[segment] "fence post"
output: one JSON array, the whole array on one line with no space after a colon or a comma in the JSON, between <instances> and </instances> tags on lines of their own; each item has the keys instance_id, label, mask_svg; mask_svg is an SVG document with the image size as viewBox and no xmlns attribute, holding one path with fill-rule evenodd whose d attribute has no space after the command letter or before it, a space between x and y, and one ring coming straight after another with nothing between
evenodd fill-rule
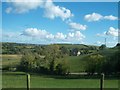
<instances>
[{"instance_id":1,"label":"fence post","mask_svg":"<svg viewBox=\"0 0 120 90\"><path fill-rule=\"evenodd\" d=\"M27 74L27 90L30 90L30 74Z\"/></svg>"},{"instance_id":2,"label":"fence post","mask_svg":"<svg viewBox=\"0 0 120 90\"><path fill-rule=\"evenodd\" d=\"M100 90L103 90L104 86L104 74L102 72L100 79Z\"/></svg>"}]
</instances>

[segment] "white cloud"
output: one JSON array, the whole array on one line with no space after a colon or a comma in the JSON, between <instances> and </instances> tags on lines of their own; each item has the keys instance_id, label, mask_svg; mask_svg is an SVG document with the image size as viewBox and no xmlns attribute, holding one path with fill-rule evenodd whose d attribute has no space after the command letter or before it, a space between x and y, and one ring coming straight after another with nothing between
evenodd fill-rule
<instances>
[{"instance_id":1,"label":"white cloud","mask_svg":"<svg viewBox=\"0 0 120 90\"><path fill-rule=\"evenodd\" d=\"M40 30L36 28L26 28L28 29L24 30L22 35L24 35L32 37L41 37L44 38L47 34L48 36L48 32L45 30Z\"/></svg>"},{"instance_id":2,"label":"white cloud","mask_svg":"<svg viewBox=\"0 0 120 90\"><path fill-rule=\"evenodd\" d=\"M100 14L96 13L91 13L93 14L88 14L84 16L84 19L89 22L102 20L117 20L118 18L112 15L106 16L104 16Z\"/></svg>"},{"instance_id":3,"label":"white cloud","mask_svg":"<svg viewBox=\"0 0 120 90\"><path fill-rule=\"evenodd\" d=\"M93 13L91 14L85 15L84 19L85 17L85 21L86 20L89 22L94 21L98 21L103 18L103 16L97 13Z\"/></svg>"},{"instance_id":4,"label":"white cloud","mask_svg":"<svg viewBox=\"0 0 120 90\"><path fill-rule=\"evenodd\" d=\"M116 29L112 27L110 27L108 31L105 33L108 35L116 37L118 36L118 29Z\"/></svg>"},{"instance_id":5,"label":"white cloud","mask_svg":"<svg viewBox=\"0 0 120 90\"><path fill-rule=\"evenodd\" d=\"M76 31L75 33L75 37L79 39L77 40L80 40L86 37L79 31Z\"/></svg>"},{"instance_id":6,"label":"white cloud","mask_svg":"<svg viewBox=\"0 0 120 90\"><path fill-rule=\"evenodd\" d=\"M2 32L0 32L0 34L1 34L3 38L14 38L18 37L21 33L17 32L6 32L2 30Z\"/></svg>"},{"instance_id":7,"label":"white cloud","mask_svg":"<svg viewBox=\"0 0 120 90\"><path fill-rule=\"evenodd\" d=\"M46 31L47 30L42 30L35 28L28 28L23 31L22 35L34 38L41 40L49 41L47 40L51 41L62 42L60 41L65 42L69 42L73 40L75 41L73 42L77 41L80 41L84 39L85 37L80 31L70 32L66 34L60 33L62 32L57 32L57 33L53 35L53 34Z\"/></svg>"},{"instance_id":8,"label":"white cloud","mask_svg":"<svg viewBox=\"0 0 120 90\"><path fill-rule=\"evenodd\" d=\"M97 33L96 35L100 37L112 36L114 38L118 37L119 30L114 28L115 27L111 27L106 31L105 31L102 33Z\"/></svg>"},{"instance_id":9,"label":"white cloud","mask_svg":"<svg viewBox=\"0 0 120 90\"><path fill-rule=\"evenodd\" d=\"M110 16L104 16L104 19L111 20L117 20L118 18L112 15L108 15Z\"/></svg>"},{"instance_id":10,"label":"white cloud","mask_svg":"<svg viewBox=\"0 0 120 90\"><path fill-rule=\"evenodd\" d=\"M71 29L76 30L86 30L87 26L88 25L83 25L78 23L72 22L70 22L69 25Z\"/></svg>"},{"instance_id":11,"label":"white cloud","mask_svg":"<svg viewBox=\"0 0 120 90\"><path fill-rule=\"evenodd\" d=\"M73 44L78 43L76 44L80 43L83 43L83 41L85 37L85 35L84 35L79 31L69 32L65 34L60 32L58 32L55 34L50 33L45 30L43 30L35 28L29 28L25 29L23 32L19 33L21 32L4 32L2 35L3 41L11 42L15 42L30 43L37 43L41 44L39 43L43 44L58 43L58 42L63 43L71 43Z\"/></svg>"},{"instance_id":12,"label":"white cloud","mask_svg":"<svg viewBox=\"0 0 120 90\"><path fill-rule=\"evenodd\" d=\"M53 4L53 2L48 0L45 4L44 9L45 9L44 16L48 18L53 19L56 17L59 17L63 20L68 19L73 16L73 15L69 9L67 9L64 7L57 6ZM48 1L49 1L49 2L48 3Z\"/></svg>"},{"instance_id":13,"label":"white cloud","mask_svg":"<svg viewBox=\"0 0 120 90\"><path fill-rule=\"evenodd\" d=\"M75 37L74 36L74 33L68 33L68 37L71 38Z\"/></svg>"},{"instance_id":14,"label":"white cloud","mask_svg":"<svg viewBox=\"0 0 120 90\"><path fill-rule=\"evenodd\" d=\"M64 40L66 37L67 36L62 33L59 32L55 35L55 39L59 39Z\"/></svg>"},{"instance_id":15,"label":"white cloud","mask_svg":"<svg viewBox=\"0 0 120 90\"><path fill-rule=\"evenodd\" d=\"M12 34L8 33L10 34L7 33L2 35L4 39L5 37L9 38L11 38L15 35L13 34Z\"/></svg>"},{"instance_id":16,"label":"white cloud","mask_svg":"<svg viewBox=\"0 0 120 90\"><path fill-rule=\"evenodd\" d=\"M6 13L10 13L12 10L11 6L10 8L9 6L5 11Z\"/></svg>"},{"instance_id":17,"label":"white cloud","mask_svg":"<svg viewBox=\"0 0 120 90\"><path fill-rule=\"evenodd\" d=\"M84 39L85 37L80 31L76 31L71 33L70 32L68 33L66 38L68 41L72 41L70 40L75 41L80 41Z\"/></svg>"},{"instance_id":18,"label":"white cloud","mask_svg":"<svg viewBox=\"0 0 120 90\"><path fill-rule=\"evenodd\" d=\"M114 40L112 41L108 39L106 43L107 46L110 47L117 46L115 45L119 42L116 40ZM105 44L105 42L103 41L98 41L96 42L95 43L95 44L100 45Z\"/></svg>"},{"instance_id":19,"label":"white cloud","mask_svg":"<svg viewBox=\"0 0 120 90\"><path fill-rule=\"evenodd\" d=\"M47 37L45 38L50 39L54 39L54 35L50 34L49 34L45 36Z\"/></svg>"},{"instance_id":20,"label":"white cloud","mask_svg":"<svg viewBox=\"0 0 120 90\"><path fill-rule=\"evenodd\" d=\"M106 31L102 32L104 33L97 33L96 36L103 37L107 36L106 35Z\"/></svg>"},{"instance_id":21,"label":"white cloud","mask_svg":"<svg viewBox=\"0 0 120 90\"><path fill-rule=\"evenodd\" d=\"M12 42L16 41L16 42L21 40L22 39L18 37L20 37L20 33L18 32L4 32L3 30L2 34L1 38L2 36L2 41Z\"/></svg>"},{"instance_id":22,"label":"white cloud","mask_svg":"<svg viewBox=\"0 0 120 90\"><path fill-rule=\"evenodd\" d=\"M53 19L57 17L59 17L63 20L71 18L73 15L70 10L65 8L66 7L55 6L57 5L53 4L52 0L8 0L10 4L11 2L12 6L7 8L6 11L6 13L15 12L16 13L20 13L18 14L29 12L30 10L34 10L38 8L44 9L44 16L48 18Z\"/></svg>"},{"instance_id":23,"label":"white cloud","mask_svg":"<svg viewBox=\"0 0 120 90\"><path fill-rule=\"evenodd\" d=\"M103 44L104 44L104 43L100 41L98 41L96 42L94 43L100 45Z\"/></svg>"},{"instance_id":24,"label":"white cloud","mask_svg":"<svg viewBox=\"0 0 120 90\"><path fill-rule=\"evenodd\" d=\"M31 10L37 9L39 7L43 4L43 1L41 0L9 0L9 3L11 3L13 7L13 8L15 9L10 10L11 11L18 13L25 13L30 11ZM10 8L12 8L12 7L10 7L5 10L8 10L8 12Z\"/></svg>"}]
</instances>

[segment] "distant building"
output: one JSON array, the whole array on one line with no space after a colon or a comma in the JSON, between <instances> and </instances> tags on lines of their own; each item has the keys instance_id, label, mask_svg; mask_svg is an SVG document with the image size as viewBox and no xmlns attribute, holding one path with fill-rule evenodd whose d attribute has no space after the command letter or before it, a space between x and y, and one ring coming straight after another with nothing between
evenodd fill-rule
<instances>
[{"instance_id":1,"label":"distant building","mask_svg":"<svg viewBox=\"0 0 120 90\"><path fill-rule=\"evenodd\" d=\"M77 56L80 56L81 52L79 50L77 53Z\"/></svg>"}]
</instances>

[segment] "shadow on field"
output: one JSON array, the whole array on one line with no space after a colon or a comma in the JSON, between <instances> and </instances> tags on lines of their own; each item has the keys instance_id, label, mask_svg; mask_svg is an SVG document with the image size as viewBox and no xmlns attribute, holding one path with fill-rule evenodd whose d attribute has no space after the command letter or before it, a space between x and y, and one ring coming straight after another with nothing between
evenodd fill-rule
<instances>
[{"instance_id":1,"label":"shadow on field","mask_svg":"<svg viewBox=\"0 0 120 90\"><path fill-rule=\"evenodd\" d=\"M2 71L2 74L5 75L17 75L15 76L20 75L26 75L26 73L24 72L14 72Z\"/></svg>"},{"instance_id":2,"label":"shadow on field","mask_svg":"<svg viewBox=\"0 0 120 90\"><path fill-rule=\"evenodd\" d=\"M48 75L44 75L41 77L48 78L61 79L100 79L102 77L99 75L72 75L62 76ZM112 80L116 80L114 79L119 80L120 78L120 76L118 75L106 75L105 77L105 81L107 79Z\"/></svg>"},{"instance_id":3,"label":"shadow on field","mask_svg":"<svg viewBox=\"0 0 120 90\"><path fill-rule=\"evenodd\" d=\"M50 75L46 76L42 76L44 77L48 78L47 77L51 78L60 79L99 79L101 77L99 76L86 75L73 75L61 76Z\"/></svg>"},{"instance_id":4,"label":"shadow on field","mask_svg":"<svg viewBox=\"0 0 120 90\"><path fill-rule=\"evenodd\" d=\"M32 73L28 73L32 76L38 76L46 78L50 78L59 79L100 79L101 77L101 75L78 75L74 74L73 76L73 74L65 75L48 75L44 74ZM24 76L28 74L24 72L11 72L5 71L4 70L3 75L16 75L14 76L23 75ZM114 79L119 80L120 80L120 75L105 75L105 81L107 79L112 80L116 80Z\"/></svg>"}]
</instances>

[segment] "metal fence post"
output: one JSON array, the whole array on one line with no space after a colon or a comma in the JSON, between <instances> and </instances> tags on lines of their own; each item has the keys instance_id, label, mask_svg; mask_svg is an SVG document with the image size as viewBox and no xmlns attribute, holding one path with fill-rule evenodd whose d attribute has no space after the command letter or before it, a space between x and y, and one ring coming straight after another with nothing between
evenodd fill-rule
<instances>
[{"instance_id":1,"label":"metal fence post","mask_svg":"<svg viewBox=\"0 0 120 90\"><path fill-rule=\"evenodd\" d=\"M103 90L104 86L104 74L102 72L100 79L100 90Z\"/></svg>"},{"instance_id":2,"label":"metal fence post","mask_svg":"<svg viewBox=\"0 0 120 90\"><path fill-rule=\"evenodd\" d=\"M30 74L27 74L27 90L30 90Z\"/></svg>"}]
</instances>

